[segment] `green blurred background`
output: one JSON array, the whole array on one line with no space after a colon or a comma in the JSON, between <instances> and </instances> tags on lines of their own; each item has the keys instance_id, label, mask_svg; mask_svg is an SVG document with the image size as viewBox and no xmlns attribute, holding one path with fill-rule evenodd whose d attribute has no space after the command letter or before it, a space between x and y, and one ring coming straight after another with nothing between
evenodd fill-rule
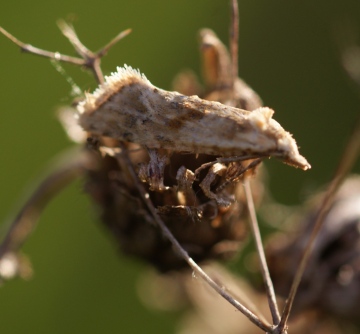
<instances>
[{"instance_id":1,"label":"green blurred background","mask_svg":"<svg viewBox=\"0 0 360 334\"><path fill-rule=\"evenodd\" d=\"M300 204L316 189L330 179L348 136L360 111L360 101L358 91L344 74L340 62L337 35L360 34L360 2L356 0L328 1L296 0L292 1L240 0L240 31L239 64L240 74L260 95L266 104L276 110L275 119L294 135L313 168L305 173L288 167L274 160L266 163L270 174L270 186L274 196L279 201L288 204ZM79 181L60 194L47 208L43 214L38 228L24 248L31 259L35 270L35 276L29 281L14 280L0 288L0 331L9 334L30 333L172 333L176 325L176 314L151 311L142 306L136 294L136 281L147 266L118 255L109 237L96 220L96 212L83 192ZM196 35L199 28L208 27L216 31L222 40L228 41L229 5L228 0L167 0L89 1L63 0L14 1L1 2L0 24L21 40L46 49L73 55L72 47L60 34L54 22L60 18L72 20L80 37L87 46L96 50L123 29L132 28L133 33L117 45L103 61L103 70L108 73L124 63L140 69L157 86L170 89L172 78L180 69L191 68L199 72L199 61ZM0 127L1 172L0 177L0 219L4 221L33 180L41 175L46 165L55 155L71 145L57 121L54 113L57 106L71 102L70 87L64 78L55 71L48 60L20 53L18 49L0 35L0 90L1 94ZM92 76L71 66L63 66L83 90L95 88Z\"/></svg>"}]
</instances>

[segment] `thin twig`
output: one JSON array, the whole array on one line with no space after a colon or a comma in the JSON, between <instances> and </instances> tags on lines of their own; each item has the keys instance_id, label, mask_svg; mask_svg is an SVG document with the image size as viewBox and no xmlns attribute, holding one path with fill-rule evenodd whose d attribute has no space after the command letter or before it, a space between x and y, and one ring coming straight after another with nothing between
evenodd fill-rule
<instances>
[{"instance_id":1,"label":"thin twig","mask_svg":"<svg viewBox=\"0 0 360 334\"><path fill-rule=\"evenodd\" d=\"M72 155L70 159L67 155L66 163L62 163L52 170L50 174L45 177L37 186L35 190L23 205L18 213L13 220L4 237L0 245L0 259L9 252L16 252L24 243L36 225L40 214L49 201L70 183L83 174L86 168L89 164L89 155L84 152L78 153Z\"/></svg>"},{"instance_id":2,"label":"thin twig","mask_svg":"<svg viewBox=\"0 0 360 334\"><path fill-rule=\"evenodd\" d=\"M88 57L94 58L94 53L90 50L81 42L76 33L74 27L63 20L58 20L57 24L59 28L63 35L67 38L74 48L75 50L81 58L85 59L90 58Z\"/></svg>"},{"instance_id":3,"label":"thin twig","mask_svg":"<svg viewBox=\"0 0 360 334\"><path fill-rule=\"evenodd\" d=\"M351 169L360 153L360 121L359 119L357 126L352 134L351 138L347 144L332 181L329 186L325 194L318 210L313 230L310 236L293 281L281 319L278 329L275 333L281 334L286 327L289 316L291 311L295 296L313 248L315 240L324 222L324 219L333 201L337 191L344 179Z\"/></svg>"},{"instance_id":4,"label":"thin twig","mask_svg":"<svg viewBox=\"0 0 360 334\"><path fill-rule=\"evenodd\" d=\"M263 278L268 299L269 306L271 313L274 325L277 326L280 321L280 316L277 304L273 285L268 268L264 250L262 242L254 204L251 190L249 178L244 179L244 186L247 203L250 217L251 227L255 241L256 246L260 261L260 266Z\"/></svg>"},{"instance_id":5,"label":"thin twig","mask_svg":"<svg viewBox=\"0 0 360 334\"><path fill-rule=\"evenodd\" d=\"M231 0L231 14L230 37L230 47L232 67L233 83L233 90L235 93L235 84L238 77L238 50L239 28L239 13L237 0Z\"/></svg>"},{"instance_id":6,"label":"thin twig","mask_svg":"<svg viewBox=\"0 0 360 334\"><path fill-rule=\"evenodd\" d=\"M112 47L119 41L128 35L132 32L132 29L127 29L121 32L106 45L96 52L96 55L100 58L101 58L106 55L110 48Z\"/></svg>"},{"instance_id":7,"label":"thin twig","mask_svg":"<svg viewBox=\"0 0 360 334\"><path fill-rule=\"evenodd\" d=\"M104 82L104 76L101 69L101 58L86 47L79 39L73 27L62 20L58 21L58 25L63 35L67 38L74 48L77 53L84 59L84 66L88 68L92 71L95 78L98 83L101 84Z\"/></svg>"},{"instance_id":8,"label":"thin twig","mask_svg":"<svg viewBox=\"0 0 360 334\"><path fill-rule=\"evenodd\" d=\"M83 59L66 55L61 54L57 52L52 52L37 48L32 46L32 45L24 43L19 40L11 34L4 29L5 28L0 27L0 32L14 43L20 47L21 51L29 53L48 58L77 65L83 66L85 63Z\"/></svg>"},{"instance_id":9,"label":"thin twig","mask_svg":"<svg viewBox=\"0 0 360 334\"><path fill-rule=\"evenodd\" d=\"M80 66L84 66L92 71L96 81L100 84L104 82L104 77L100 65L101 59L109 50L113 46L120 40L129 34L132 30L128 29L121 32L101 49L95 53L88 49L79 39L73 27L63 21L59 21L58 25L65 37L67 37L81 58L64 55L58 52L52 52L34 47L32 45L23 43L0 26L0 32L14 43L19 46L22 51L25 52L56 60Z\"/></svg>"},{"instance_id":10,"label":"thin twig","mask_svg":"<svg viewBox=\"0 0 360 334\"><path fill-rule=\"evenodd\" d=\"M239 302L232 297L200 268L193 259L188 254L183 248L159 216L149 197L149 195L145 190L138 177L135 171L132 163L127 153L124 145L120 144L122 151L121 155L117 155L118 159L124 159L127 166L128 170L131 175L143 202L151 214L154 220L164 235L171 243L174 249L189 265L200 277L220 295L238 310L242 313L253 323L261 329L267 332L272 331L272 326L264 322L260 319L252 312Z\"/></svg>"}]
</instances>

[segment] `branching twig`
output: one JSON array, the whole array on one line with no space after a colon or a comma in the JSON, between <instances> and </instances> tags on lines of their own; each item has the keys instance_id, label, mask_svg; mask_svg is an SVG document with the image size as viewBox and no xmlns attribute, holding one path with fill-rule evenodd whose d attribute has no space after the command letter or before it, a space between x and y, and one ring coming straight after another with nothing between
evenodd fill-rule
<instances>
[{"instance_id":1,"label":"branching twig","mask_svg":"<svg viewBox=\"0 0 360 334\"><path fill-rule=\"evenodd\" d=\"M66 55L60 54L57 52L52 52L34 47L32 45L24 43L19 40L14 36L1 27L0 28L0 32L14 43L20 47L21 51L29 53L48 58L77 65L83 66L84 64L84 60L80 58L70 56Z\"/></svg>"},{"instance_id":2,"label":"branching twig","mask_svg":"<svg viewBox=\"0 0 360 334\"><path fill-rule=\"evenodd\" d=\"M52 52L31 46L33 45L23 43L0 26L0 32L14 43L20 47L21 51L64 62L80 66L84 66L92 71L97 82L102 84L104 81L104 77L100 67L101 58L105 55L112 46L116 44L119 40L128 35L132 31L128 29L120 33L105 46L95 53L91 51L82 44L78 38L74 29L62 20L58 23L62 32L69 40L81 58L61 54L57 52Z\"/></svg>"},{"instance_id":3,"label":"branching twig","mask_svg":"<svg viewBox=\"0 0 360 334\"><path fill-rule=\"evenodd\" d=\"M96 53L97 57L101 58L106 55L109 50L118 42L125 37L130 34L132 30L131 29L127 29L121 32L107 44L99 50Z\"/></svg>"},{"instance_id":4,"label":"branching twig","mask_svg":"<svg viewBox=\"0 0 360 334\"><path fill-rule=\"evenodd\" d=\"M327 213L334 199L336 192L346 176L348 174L360 153L360 119L343 153L342 157L335 173L335 175L325 194L318 210L313 230L310 236L293 281L287 301L276 333L283 333L284 328L286 328L288 319L290 314L296 293L304 272L313 248L315 240L322 226Z\"/></svg>"}]
</instances>

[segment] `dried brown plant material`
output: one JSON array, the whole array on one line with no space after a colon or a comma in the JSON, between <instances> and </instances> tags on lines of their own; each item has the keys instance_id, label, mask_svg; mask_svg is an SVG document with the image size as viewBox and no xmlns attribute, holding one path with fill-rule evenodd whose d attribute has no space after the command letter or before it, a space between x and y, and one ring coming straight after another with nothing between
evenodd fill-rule
<instances>
[{"instance_id":1,"label":"dried brown plant material","mask_svg":"<svg viewBox=\"0 0 360 334\"><path fill-rule=\"evenodd\" d=\"M148 270L140 276L137 286L139 295L144 304L157 311L182 310L187 305L186 311L182 313L176 332L178 334L190 333L195 334L260 334L264 332L239 315L229 304L223 301L206 285L195 275L190 276L182 272L174 272L163 274ZM203 267L233 295L240 300L262 318L270 317L265 295L256 290L244 279L233 274L226 268L214 262L210 262ZM353 323L339 323L338 319L324 316L315 311L306 311L292 318L289 324L291 334L355 334L359 331Z\"/></svg>"},{"instance_id":2,"label":"dried brown plant material","mask_svg":"<svg viewBox=\"0 0 360 334\"><path fill-rule=\"evenodd\" d=\"M169 166L178 173L173 173L169 168L165 168L164 184L173 185L161 191L157 189L151 190L148 182L144 183L153 204L161 218L185 250L197 261L213 258L228 258L236 254L242 245L247 234L247 229L244 220L247 214L240 184L229 186L226 190L226 196L232 195L236 201L226 208L219 208L216 202L204 195L199 186L199 180L195 180L193 172L181 165L185 163L192 168L191 163L198 167L204 162L209 161L209 157L201 155L197 158L192 154L187 155L173 154L170 158ZM99 169L88 172L85 181L85 189L97 205L101 219L112 235L122 253L134 256L152 264L159 270L164 271L182 268L186 265L185 261L178 256L171 244L154 224L152 218L139 199L138 191L127 171L127 166L119 159L93 151L98 160ZM138 161L146 161L147 153L144 149L130 155L134 165ZM221 177L218 182L222 181Z\"/></svg>"},{"instance_id":3,"label":"dried brown plant material","mask_svg":"<svg viewBox=\"0 0 360 334\"><path fill-rule=\"evenodd\" d=\"M211 29L206 28L201 30L199 34L200 44L200 51L202 62L202 70L206 91L204 98L213 101L218 101L224 104L235 106L235 107L251 111L262 106L262 102L259 96L251 87L238 77L234 78L232 63L229 53L226 47Z\"/></svg>"},{"instance_id":4,"label":"dried brown plant material","mask_svg":"<svg viewBox=\"0 0 360 334\"><path fill-rule=\"evenodd\" d=\"M324 225L313 248L302 282L299 287L294 310L297 314L305 310L315 310L324 315L333 315L339 319L348 319L358 322L360 314L360 226L360 176L353 176L348 178L340 188L330 209L325 218ZM313 208L298 225L302 229L292 237L281 237L273 238L268 248L269 265L277 292L286 297L301 255L312 230L320 196L318 194L313 202Z\"/></svg>"}]
</instances>

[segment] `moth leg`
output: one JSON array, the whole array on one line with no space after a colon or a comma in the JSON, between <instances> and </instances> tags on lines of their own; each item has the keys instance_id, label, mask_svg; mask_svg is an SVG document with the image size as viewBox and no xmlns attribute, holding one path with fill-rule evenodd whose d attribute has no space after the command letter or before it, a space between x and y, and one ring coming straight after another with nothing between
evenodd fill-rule
<instances>
[{"instance_id":1,"label":"moth leg","mask_svg":"<svg viewBox=\"0 0 360 334\"><path fill-rule=\"evenodd\" d=\"M169 162L169 157L167 152L163 150L155 149L151 149L147 149L150 158L149 162L140 166L139 174L139 178L144 182L148 183L151 191L162 191L168 189L164 184L164 171L166 166Z\"/></svg>"},{"instance_id":2,"label":"moth leg","mask_svg":"<svg viewBox=\"0 0 360 334\"><path fill-rule=\"evenodd\" d=\"M209 171L205 177L200 184L200 186L204 193L208 198L213 199L217 202L219 206L228 206L234 201L233 197L228 195L223 192L219 192L215 193L216 192L211 191L211 186L212 184L215 180L217 176L222 176L226 174L228 168L224 165L220 163L215 163L209 170Z\"/></svg>"},{"instance_id":3,"label":"moth leg","mask_svg":"<svg viewBox=\"0 0 360 334\"><path fill-rule=\"evenodd\" d=\"M195 174L190 170L183 166L178 169L176 177L177 183L178 183L177 188L177 197L180 205L189 206L196 206L198 205L198 201L195 193L192 187L193 183L195 179Z\"/></svg>"}]
</instances>

